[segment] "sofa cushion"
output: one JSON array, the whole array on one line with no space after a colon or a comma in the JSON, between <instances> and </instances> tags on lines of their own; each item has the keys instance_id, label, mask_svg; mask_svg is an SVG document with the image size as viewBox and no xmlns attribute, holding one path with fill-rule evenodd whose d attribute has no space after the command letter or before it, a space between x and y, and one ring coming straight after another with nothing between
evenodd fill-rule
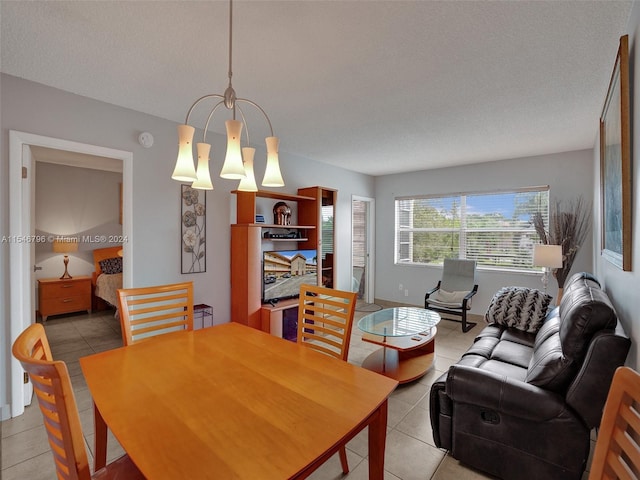
<instances>
[{"instance_id":1,"label":"sofa cushion","mask_svg":"<svg viewBox=\"0 0 640 480\"><path fill-rule=\"evenodd\" d=\"M492 350L491 359L518 366L527 370L532 356L532 347L505 340L503 340Z\"/></svg>"},{"instance_id":2,"label":"sofa cushion","mask_svg":"<svg viewBox=\"0 0 640 480\"><path fill-rule=\"evenodd\" d=\"M483 337L476 340L466 352L464 355L478 355L483 357L487 359L491 358L492 353L497 344L500 342L500 339L496 337Z\"/></svg>"},{"instance_id":3,"label":"sofa cushion","mask_svg":"<svg viewBox=\"0 0 640 480\"><path fill-rule=\"evenodd\" d=\"M559 326L555 325L555 332L548 331L549 334L542 337L542 341L537 342L533 350L533 354L530 360L525 381L533 385L558 392L562 390L571 379L574 372L570 367L571 363L563 354L560 340L558 332Z\"/></svg>"},{"instance_id":4,"label":"sofa cushion","mask_svg":"<svg viewBox=\"0 0 640 480\"><path fill-rule=\"evenodd\" d=\"M486 313L485 318L488 323L495 323L527 332L537 332L546 317L548 307L552 297L538 290L522 287L504 287L495 294Z\"/></svg>"},{"instance_id":5,"label":"sofa cushion","mask_svg":"<svg viewBox=\"0 0 640 480\"><path fill-rule=\"evenodd\" d=\"M488 360L481 365L480 369L515 380L524 382L527 374L527 369L516 365L496 360Z\"/></svg>"}]
</instances>

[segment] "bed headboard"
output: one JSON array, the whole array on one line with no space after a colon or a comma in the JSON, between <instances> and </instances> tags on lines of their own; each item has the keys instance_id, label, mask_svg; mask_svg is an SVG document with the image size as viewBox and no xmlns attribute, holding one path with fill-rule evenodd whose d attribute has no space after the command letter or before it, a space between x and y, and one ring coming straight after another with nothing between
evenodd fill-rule
<instances>
[{"instance_id":1,"label":"bed headboard","mask_svg":"<svg viewBox=\"0 0 640 480\"><path fill-rule=\"evenodd\" d=\"M93 279L94 285L96 279L102 272L99 262L106 259L118 257L118 252L123 249L122 245L118 245L118 246L96 249L93 252L94 266L95 270L93 274Z\"/></svg>"}]
</instances>

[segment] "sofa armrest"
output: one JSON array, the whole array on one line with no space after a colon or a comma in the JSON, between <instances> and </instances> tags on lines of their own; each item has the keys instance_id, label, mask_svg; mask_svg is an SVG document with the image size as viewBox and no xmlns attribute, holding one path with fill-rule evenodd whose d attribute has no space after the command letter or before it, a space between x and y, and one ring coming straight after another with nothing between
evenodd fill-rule
<instances>
[{"instance_id":1,"label":"sofa armrest","mask_svg":"<svg viewBox=\"0 0 640 480\"><path fill-rule=\"evenodd\" d=\"M564 399L555 393L530 384L478 368L460 365L453 365L449 370L446 385L446 393L454 402L475 405L498 412L532 421L544 421L558 417L567 408Z\"/></svg>"}]
</instances>

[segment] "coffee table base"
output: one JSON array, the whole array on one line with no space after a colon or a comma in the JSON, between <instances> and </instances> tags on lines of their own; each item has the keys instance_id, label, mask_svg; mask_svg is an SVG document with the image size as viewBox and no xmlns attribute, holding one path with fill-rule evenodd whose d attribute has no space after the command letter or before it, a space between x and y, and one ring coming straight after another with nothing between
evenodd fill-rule
<instances>
[{"instance_id":1,"label":"coffee table base","mask_svg":"<svg viewBox=\"0 0 640 480\"><path fill-rule=\"evenodd\" d=\"M394 339L387 337L387 345L369 355L362 363L362 367L394 379L401 383L407 383L422 377L432 365L435 359L435 335L416 345L409 344L409 348L394 344ZM380 345L385 343L382 337L368 334L364 334L362 340ZM405 345L408 337L403 337Z\"/></svg>"}]
</instances>

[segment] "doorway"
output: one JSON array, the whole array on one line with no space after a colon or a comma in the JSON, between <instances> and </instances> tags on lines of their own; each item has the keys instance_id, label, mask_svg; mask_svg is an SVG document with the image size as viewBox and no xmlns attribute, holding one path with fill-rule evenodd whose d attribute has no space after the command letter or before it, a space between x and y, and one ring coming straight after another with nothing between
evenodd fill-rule
<instances>
[{"instance_id":1,"label":"doorway","mask_svg":"<svg viewBox=\"0 0 640 480\"><path fill-rule=\"evenodd\" d=\"M366 197L352 196L352 259L351 263L352 267L352 291L358 292L358 299L366 303L374 303L374 266L375 262L374 255L374 238L373 234L374 230L374 199Z\"/></svg>"},{"instance_id":2,"label":"doorway","mask_svg":"<svg viewBox=\"0 0 640 480\"><path fill-rule=\"evenodd\" d=\"M32 154L32 147L42 147L69 152L118 160L122 162L123 188L123 219L122 232L125 237L132 239L132 190L133 154L130 152L11 130L9 150L9 224L11 235L23 238L35 238L34 205L35 187L34 176L35 160ZM24 405L30 403L31 393L30 384L23 383L23 373L19 362L12 357L10 352L12 343L27 326L35 322L34 282L32 278L32 266L34 262L34 252L33 243L14 242L9 245L10 262L9 266L11 290L9 300L10 326L10 335L5 349L11 367L9 373L8 411L2 411L2 419L18 416L24 412ZM123 243L123 286L130 286L132 282L132 248L130 243Z\"/></svg>"}]
</instances>

